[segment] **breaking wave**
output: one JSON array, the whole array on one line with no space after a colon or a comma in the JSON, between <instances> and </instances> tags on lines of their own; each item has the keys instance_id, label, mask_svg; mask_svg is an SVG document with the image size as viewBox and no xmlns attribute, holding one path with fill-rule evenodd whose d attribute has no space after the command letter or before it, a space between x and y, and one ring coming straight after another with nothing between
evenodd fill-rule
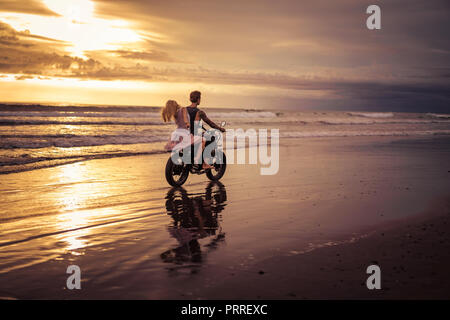
<instances>
[{"instance_id":1,"label":"breaking wave","mask_svg":"<svg viewBox=\"0 0 450 320\"><path fill-rule=\"evenodd\" d=\"M369 118L389 118L394 117L394 113L390 112L349 112L348 114L352 116L364 117Z\"/></svg>"}]
</instances>

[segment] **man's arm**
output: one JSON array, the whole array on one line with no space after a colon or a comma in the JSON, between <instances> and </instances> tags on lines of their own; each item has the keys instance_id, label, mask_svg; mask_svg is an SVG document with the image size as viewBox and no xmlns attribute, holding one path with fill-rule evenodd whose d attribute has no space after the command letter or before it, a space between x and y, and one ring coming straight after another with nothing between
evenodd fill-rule
<instances>
[{"instance_id":1,"label":"man's arm","mask_svg":"<svg viewBox=\"0 0 450 320\"><path fill-rule=\"evenodd\" d=\"M190 123L189 123L187 115L187 111L186 108L184 108L182 109L183 119L185 123L187 128L191 127L190 126Z\"/></svg>"},{"instance_id":2,"label":"man's arm","mask_svg":"<svg viewBox=\"0 0 450 320\"><path fill-rule=\"evenodd\" d=\"M221 127L216 124L205 115L207 114L203 111L201 109L198 113L200 119L204 121L211 127L215 129L219 130L223 132L225 131L225 129Z\"/></svg>"}]
</instances>

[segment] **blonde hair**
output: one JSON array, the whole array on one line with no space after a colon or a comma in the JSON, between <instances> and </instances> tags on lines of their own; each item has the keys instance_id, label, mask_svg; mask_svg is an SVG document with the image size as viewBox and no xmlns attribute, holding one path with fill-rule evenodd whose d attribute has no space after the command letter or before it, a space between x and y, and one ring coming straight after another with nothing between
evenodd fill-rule
<instances>
[{"instance_id":1,"label":"blonde hair","mask_svg":"<svg viewBox=\"0 0 450 320\"><path fill-rule=\"evenodd\" d=\"M177 116L177 112L181 107L176 101L172 100L168 100L165 106L165 107L162 108L161 113L162 118L164 122L170 122L172 118L175 120Z\"/></svg>"}]
</instances>

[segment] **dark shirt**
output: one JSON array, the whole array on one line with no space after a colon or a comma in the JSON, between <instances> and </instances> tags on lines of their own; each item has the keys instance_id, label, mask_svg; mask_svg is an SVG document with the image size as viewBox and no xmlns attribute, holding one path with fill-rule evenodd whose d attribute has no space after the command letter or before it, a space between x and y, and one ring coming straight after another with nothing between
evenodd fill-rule
<instances>
[{"instance_id":1,"label":"dark shirt","mask_svg":"<svg viewBox=\"0 0 450 320\"><path fill-rule=\"evenodd\" d=\"M206 123L211 127L218 130L221 130L221 127L216 124L211 120L207 117L206 113L198 108L188 107L187 106L187 110L190 117L190 125L191 133L193 133L194 127L194 121L198 121L202 120ZM198 119L195 118L198 116Z\"/></svg>"}]
</instances>

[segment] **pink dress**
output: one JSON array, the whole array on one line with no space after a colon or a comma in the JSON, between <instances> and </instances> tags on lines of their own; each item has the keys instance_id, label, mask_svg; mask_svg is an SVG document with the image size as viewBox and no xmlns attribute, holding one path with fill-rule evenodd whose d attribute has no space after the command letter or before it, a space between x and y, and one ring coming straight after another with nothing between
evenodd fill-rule
<instances>
[{"instance_id":1,"label":"pink dress","mask_svg":"<svg viewBox=\"0 0 450 320\"><path fill-rule=\"evenodd\" d=\"M190 132L183 118L182 107L177 112L175 122L177 126L176 130L172 132L169 142L166 144L165 149L168 151L177 151L185 148L193 144L200 143L202 140L201 136L193 136ZM187 114L188 120L189 124L189 114Z\"/></svg>"}]
</instances>

